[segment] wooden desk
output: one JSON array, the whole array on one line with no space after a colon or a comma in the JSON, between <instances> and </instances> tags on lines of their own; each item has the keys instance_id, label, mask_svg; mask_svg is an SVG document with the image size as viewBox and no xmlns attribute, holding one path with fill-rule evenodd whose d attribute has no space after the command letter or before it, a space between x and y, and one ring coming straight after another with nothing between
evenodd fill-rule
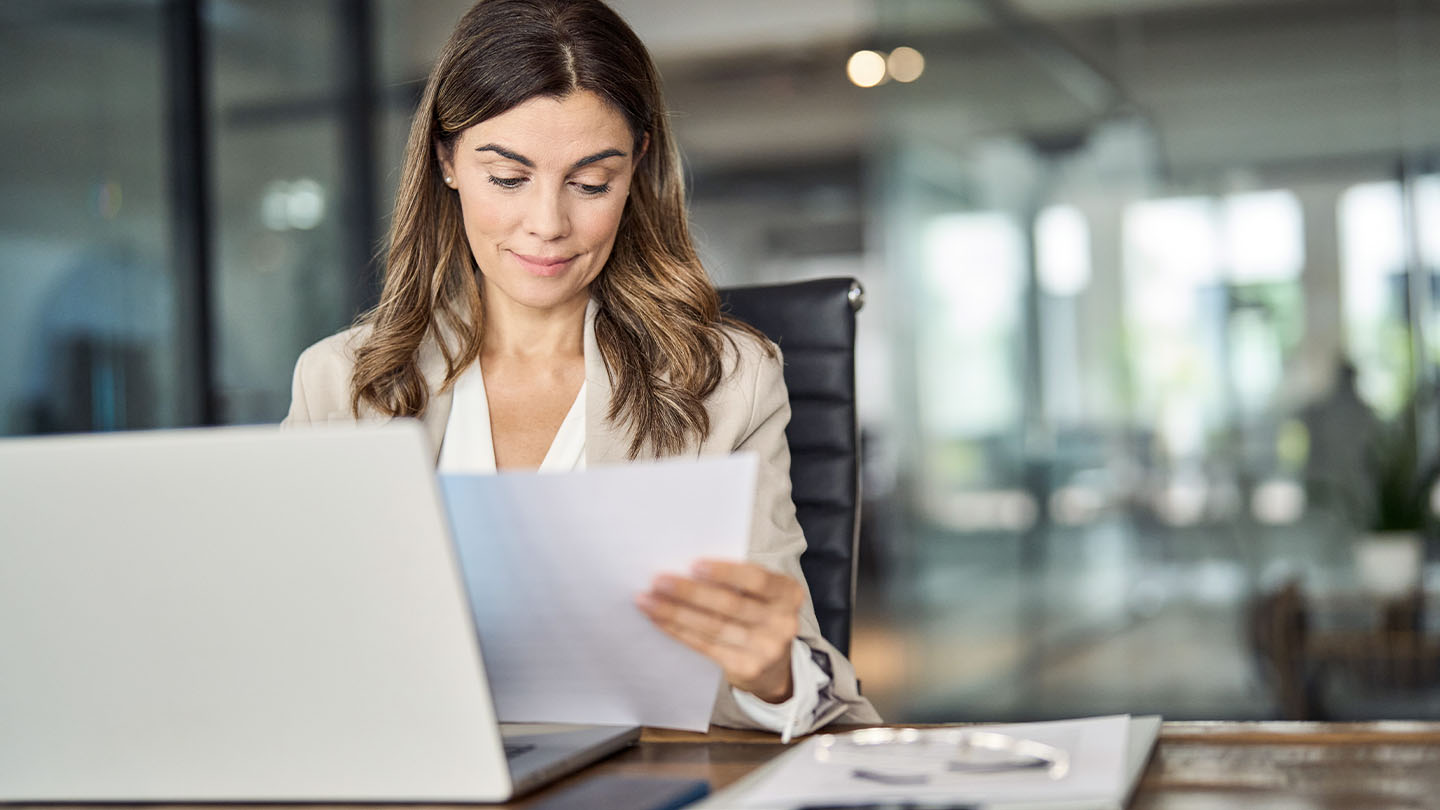
<instances>
[{"instance_id":1,"label":"wooden desk","mask_svg":"<svg viewBox=\"0 0 1440 810\"><path fill-rule=\"evenodd\" d=\"M1440 723L1353 723L1347 724L1166 722L1130 810L1213 810L1239 808L1250 810L1412 810L1440 808ZM520 808L602 772L707 779L715 790L728 786L781 751L777 736L754 732L718 730L708 735L648 730L638 745L526 799L502 807ZM58 805L11 805L0 805L7 810L58 810ZM354 810L376 810L374 804Z\"/></svg>"},{"instance_id":2,"label":"wooden desk","mask_svg":"<svg viewBox=\"0 0 1440 810\"><path fill-rule=\"evenodd\" d=\"M1166 722L1130 810L1217 810L1224 807L1252 810L1374 810L1440 808L1440 723L1355 723L1347 724ZM530 798L506 807L525 807L542 797L601 772L707 779L715 791L729 785L782 750L774 734L720 730L706 735L646 730L640 744Z\"/></svg>"}]
</instances>

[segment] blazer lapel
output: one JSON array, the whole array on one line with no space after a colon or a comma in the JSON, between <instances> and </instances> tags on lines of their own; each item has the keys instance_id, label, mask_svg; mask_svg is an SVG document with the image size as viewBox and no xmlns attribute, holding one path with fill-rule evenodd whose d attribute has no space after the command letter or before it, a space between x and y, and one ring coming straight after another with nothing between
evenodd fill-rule
<instances>
[{"instance_id":1,"label":"blazer lapel","mask_svg":"<svg viewBox=\"0 0 1440 810\"><path fill-rule=\"evenodd\" d=\"M595 339L594 322L599 307L592 298L587 305L584 335L584 355L586 374L586 468L627 463L631 436L629 431L612 423L607 417L612 395L610 375Z\"/></svg>"}]
</instances>

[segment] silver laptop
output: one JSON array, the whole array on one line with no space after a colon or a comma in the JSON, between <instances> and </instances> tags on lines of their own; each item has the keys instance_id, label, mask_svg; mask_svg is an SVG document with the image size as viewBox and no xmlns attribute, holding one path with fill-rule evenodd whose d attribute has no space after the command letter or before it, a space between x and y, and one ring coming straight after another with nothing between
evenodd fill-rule
<instances>
[{"instance_id":1,"label":"silver laptop","mask_svg":"<svg viewBox=\"0 0 1440 810\"><path fill-rule=\"evenodd\" d=\"M501 802L625 746L638 738L638 728L503 726L497 722L472 618L425 440L418 423L400 422L378 428L333 427L283 433L273 428L228 428L0 441L0 801L339 801Z\"/></svg>"}]
</instances>

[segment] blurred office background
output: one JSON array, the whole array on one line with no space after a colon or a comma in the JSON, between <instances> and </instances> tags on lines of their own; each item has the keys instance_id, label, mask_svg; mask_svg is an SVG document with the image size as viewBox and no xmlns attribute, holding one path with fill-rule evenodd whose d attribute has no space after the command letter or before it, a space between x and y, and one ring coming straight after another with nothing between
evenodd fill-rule
<instances>
[{"instance_id":1,"label":"blurred office background","mask_svg":"<svg viewBox=\"0 0 1440 810\"><path fill-rule=\"evenodd\" d=\"M659 61L690 173L696 231L713 276L722 285L853 274L868 288L858 344L866 501L854 658L869 695L889 720L1023 719L1134 710L1181 718L1440 717L1440 627L1427 599L1438 591L1435 478L1440 452L1440 6L1414 0L615 0ZM430 60L467 3L449 0L5 0L0 22L0 435L279 421L286 409L294 357L375 300L376 264L407 124Z\"/></svg>"}]
</instances>

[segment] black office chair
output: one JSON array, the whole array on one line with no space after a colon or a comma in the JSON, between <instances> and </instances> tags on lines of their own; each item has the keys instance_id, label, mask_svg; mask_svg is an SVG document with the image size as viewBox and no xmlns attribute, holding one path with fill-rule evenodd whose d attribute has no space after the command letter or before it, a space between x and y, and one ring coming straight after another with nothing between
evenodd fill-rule
<instances>
[{"instance_id":1,"label":"black office chair","mask_svg":"<svg viewBox=\"0 0 1440 810\"><path fill-rule=\"evenodd\" d=\"M844 654L849 653L855 585L859 514L859 443L855 402L854 358L855 314L863 303L863 288L852 278L829 278L794 283L721 289L722 311L756 327L782 348L792 417L786 432L791 454L791 477L798 520L809 545L801 560L822 635Z\"/></svg>"}]
</instances>

